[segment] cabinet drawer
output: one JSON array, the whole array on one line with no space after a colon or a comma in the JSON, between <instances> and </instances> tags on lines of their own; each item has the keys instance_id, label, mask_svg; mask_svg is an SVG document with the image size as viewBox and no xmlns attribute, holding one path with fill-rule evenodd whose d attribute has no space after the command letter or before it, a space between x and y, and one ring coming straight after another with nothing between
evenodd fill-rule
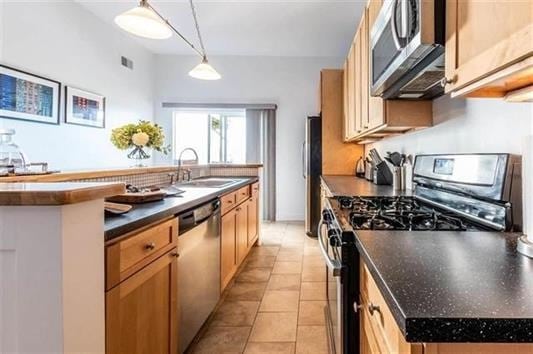
<instances>
[{"instance_id":1,"label":"cabinet drawer","mask_svg":"<svg viewBox=\"0 0 533 354\"><path fill-rule=\"evenodd\" d=\"M248 185L246 186L241 188L236 191L236 200L237 204L238 204L247 199L250 197L250 186Z\"/></svg>"},{"instance_id":2,"label":"cabinet drawer","mask_svg":"<svg viewBox=\"0 0 533 354\"><path fill-rule=\"evenodd\" d=\"M368 320L377 344L383 353L422 353L423 348L421 344L415 344L407 343L381 293L365 264L361 263L361 270L360 279L361 297L364 315Z\"/></svg>"},{"instance_id":3,"label":"cabinet drawer","mask_svg":"<svg viewBox=\"0 0 533 354\"><path fill-rule=\"evenodd\" d=\"M253 197L258 195L259 193L259 182L256 182L251 185L251 194Z\"/></svg>"},{"instance_id":4,"label":"cabinet drawer","mask_svg":"<svg viewBox=\"0 0 533 354\"><path fill-rule=\"evenodd\" d=\"M106 283L108 289L116 285L143 267L150 262L177 245L178 228L177 219L173 218L165 221L154 224L126 235L119 241L106 247L106 272L107 276Z\"/></svg>"},{"instance_id":5,"label":"cabinet drawer","mask_svg":"<svg viewBox=\"0 0 533 354\"><path fill-rule=\"evenodd\" d=\"M224 214L231 210L236 206L237 202L236 193L238 192L233 192L225 195L221 197L221 213Z\"/></svg>"}]
</instances>

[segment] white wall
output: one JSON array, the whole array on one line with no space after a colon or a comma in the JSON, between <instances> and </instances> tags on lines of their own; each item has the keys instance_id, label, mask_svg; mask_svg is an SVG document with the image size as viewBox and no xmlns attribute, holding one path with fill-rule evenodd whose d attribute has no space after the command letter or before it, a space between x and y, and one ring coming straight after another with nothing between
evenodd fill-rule
<instances>
[{"instance_id":1,"label":"white wall","mask_svg":"<svg viewBox=\"0 0 533 354\"><path fill-rule=\"evenodd\" d=\"M318 93L319 73L322 68L333 68L341 66L342 58L238 57L214 57L209 60L223 77L220 81L208 82L192 79L186 73L199 62L197 57L158 56L156 64L156 119L168 132L172 132L172 109L161 109L161 102L214 103L274 103L278 105L277 116L276 156L277 168L277 219L282 220L303 220L305 208L305 183L302 177L301 158L301 145L304 139L306 116L318 113Z\"/></svg>"},{"instance_id":2,"label":"white wall","mask_svg":"<svg viewBox=\"0 0 533 354\"><path fill-rule=\"evenodd\" d=\"M422 153L443 153L492 152L522 154L524 137L531 131L533 122L533 105L529 103L507 103L498 99L462 99L458 98L450 99L447 95L434 101L433 108L434 126L424 130L386 139L366 147L366 151L374 147L381 153L396 150L405 153L417 154Z\"/></svg>"},{"instance_id":3,"label":"white wall","mask_svg":"<svg viewBox=\"0 0 533 354\"><path fill-rule=\"evenodd\" d=\"M106 128L102 129L64 124L62 113L60 126L0 119L0 127L16 129L16 141L23 149L31 161L48 161L51 168L72 169L97 167L124 166L131 164L125 157L126 153L115 148L109 141L111 129L120 125L140 119L152 120L153 114L153 55L141 47L117 28L104 22L76 3L55 1L45 2L0 2L0 25L4 27L0 34L0 61L4 64L59 81L64 85L69 85L106 96ZM134 71L121 67L120 60L122 55L134 60ZM62 91L61 105L64 110L64 95Z\"/></svg>"}]
</instances>

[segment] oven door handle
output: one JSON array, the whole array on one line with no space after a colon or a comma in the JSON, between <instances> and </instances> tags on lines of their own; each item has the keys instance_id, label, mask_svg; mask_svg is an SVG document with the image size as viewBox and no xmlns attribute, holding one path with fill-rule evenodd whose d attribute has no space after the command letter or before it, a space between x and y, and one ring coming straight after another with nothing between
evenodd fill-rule
<instances>
[{"instance_id":1,"label":"oven door handle","mask_svg":"<svg viewBox=\"0 0 533 354\"><path fill-rule=\"evenodd\" d=\"M328 268L330 268L333 274L333 276L337 277L341 275L342 265L340 261L331 258L328 253L324 241L322 230L323 230L324 222L322 218L321 218L318 225L318 236L320 249L323 256L326 262Z\"/></svg>"}]
</instances>

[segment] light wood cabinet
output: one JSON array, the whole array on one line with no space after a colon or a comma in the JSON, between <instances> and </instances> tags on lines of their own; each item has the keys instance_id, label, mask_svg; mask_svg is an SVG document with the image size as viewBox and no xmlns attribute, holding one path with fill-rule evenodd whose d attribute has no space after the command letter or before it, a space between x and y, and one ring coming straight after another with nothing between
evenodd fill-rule
<instances>
[{"instance_id":1,"label":"light wood cabinet","mask_svg":"<svg viewBox=\"0 0 533 354\"><path fill-rule=\"evenodd\" d=\"M247 242L248 250L254 245L258 238L259 234L259 200L258 195L252 195L247 204L248 211L248 217L247 221L248 227Z\"/></svg>"},{"instance_id":2,"label":"light wood cabinet","mask_svg":"<svg viewBox=\"0 0 533 354\"><path fill-rule=\"evenodd\" d=\"M348 83L347 78L348 70L328 69L322 69L320 76L320 93L322 124L322 174L335 175L350 175L354 174L354 167L357 160L363 155L362 146L357 145L345 142L347 133L346 129L348 109L348 101L345 97L348 93ZM347 60L344 67L348 68L348 62Z\"/></svg>"},{"instance_id":3,"label":"light wood cabinet","mask_svg":"<svg viewBox=\"0 0 533 354\"><path fill-rule=\"evenodd\" d=\"M346 141L357 142L361 144L373 142L384 137L403 133L413 130L432 126L432 101L416 101L384 100L379 97L372 97L370 93L370 32L383 2L379 0L372 0L364 11L345 68L349 70L345 77L348 81L344 84L349 93L345 97L348 101L344 106L347 111L344 126L346 127L344 136Z\"/></svg>"},{"instance_id":4,"label":"light wood cabinet","mask_svg":"<svg viewBox=\"0 0 533 354\"><path fill-rule=\"evenodd\" d=\"M178 282L177 267L178 219L170 218L147 226L118 238L106 245L106 354L120 353L173 354L177 352L178 330L177 326L178 313L177 302Z\"/></svg>"},{"instance_id":5,"label":"light wood cabinet","mask_svg":"<svg viewBox=\"0 0 533 354\"><path fill-rule=\"evenodd\" d=\"M345 129L345 141L350 141L356 134L355 119L355 43L352 43L347 59L347 93L346 97L348 101L346 107L347 111L345 114L345 118L346 120L344 125Z\"/></svg>"},{"instance_id":6,"label":"light wood cabinet","mask_svg":"<svg viewBox=\"0 0 533 354\"><path fill-rule=\"evenodd\" d=\"M177 338L178 332L177 323L177 293L178 289L177 264L177 250L173 249L148 265L106 293L106 354L134 353L145 354L173 354L177 352Z\"/></svg>"},{"instance_id":7,"label":"light wood cabinet","mask_svg":"<svg viewBox=\"0 0 533 354\"><path fill-rule=\"evenodd\" d=\"M237 253L237 263L240 264L244 261L249 250L248 245L248 200L240 206L236 208L236 215L235 219L236 227Z\"/></svg>"},{"instance_id":8,"label":"light wood cabinet","mask_svg":"<svg viewBox=\"0 0 533 354\"><path fill-rule=\"evenodd\" d=\"M360 329L360 350L362 354L434 354L453 354L457 353L466 354L496 354L500 353L519 354L533 354L533 344L512 343L410 343L406 342L402 333L396 323L391 311L371 274L363 261L360 262L360 299L358 308Z\"/></svg>"},{"instance_id":9,"label":"light wood cabinet","mask_svg":"<svg viewBox=\"0 0 533 354\"><path fill-rule=\"evenodd\" d=\"M445 75L448 83L445 87L446 93L451 93L452 97L458 96L477 97L503 97L507 95L512 99L514 93L524 92L525 89L533 91L533 2L529 0L503 1L450 0L446 1L446 22Z\"/></svg>"},{"instance_id":10,"label":"light wood cabinet","mask_svg":"<svg viewBox=\"0 0 533 354\"><path fill-rule=\"evenodd\" d=\"M235 192L230 193L222 197L221 200L228 199L236 202L227 204L226 213L222 216L221 227L221 292L225 289L246 257L253 245L258 240L259 230L258 205L259 205L259 182L241 188Z\"/></svg>"},{"instance_id":11,"label":"light wood cabinet","mask_svg":"<svg viewBox=\"0 0 533 354\"><path fill-rule=\"evenodd\" d=\"M237 246L236 233L236 210L234 209L222 216L221 227L221 289L223 291L234 275L237 269L237 251L236 244Z\"/></svg>"}]
</instances>

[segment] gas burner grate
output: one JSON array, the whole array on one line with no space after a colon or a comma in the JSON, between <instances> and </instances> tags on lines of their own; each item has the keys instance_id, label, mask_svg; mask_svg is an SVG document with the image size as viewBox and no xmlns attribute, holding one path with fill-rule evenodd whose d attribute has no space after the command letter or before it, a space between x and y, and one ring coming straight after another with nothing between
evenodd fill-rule
<instances>
[{"instance_id":1,"label":"gas burner grate","mask_svg":"<svg viewBox=\"0 0 533 354\"><path fill-rule=\"evenodd\" d=\"M349 213L349 221L353 229L358 230L399 230L422 231L464 231L472 228L472 226L467 225L465 221L459 217L450 213L441 212L423 205L413 198L403 196L401 197L370 197L366 198L356 197L343 197L338 199L340 208Z\"/></svg>"}]
</instances>

